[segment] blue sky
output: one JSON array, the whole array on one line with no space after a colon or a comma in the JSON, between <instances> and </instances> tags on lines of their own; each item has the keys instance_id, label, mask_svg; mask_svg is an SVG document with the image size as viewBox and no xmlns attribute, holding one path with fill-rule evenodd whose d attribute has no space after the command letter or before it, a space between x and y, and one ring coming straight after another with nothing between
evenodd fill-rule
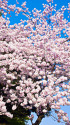
<instances>
[{"instance_id":1,"label":"blue sky","mask_svg":"<svg viewBox=\"0 0 70 125\"><path fill-rule=\"evenodd\" d=\"M42 5L43 3L47 3L46 0L26 0L27 3L27 7L29 8L29 11L32 11L33 8L36 8L40 10L43 10L43 6ZM54 121L51 117L47 117L43 119L40 125L64 125L64 123L57 123L57 121ZM10 23L11 25L15 23L19 23L21 19L24 19L25 21L26 17L20 14L17 18L17 15L15 18L15 16L12 12L10 19ZM57 8L56 6L57 10L61 8L61 6L64 6L62 5L67 6L70 1L70 0L53 0L55 5L56 4L57 4ZM68 114L70 118L70 106L65 106L61 108L63 109L63 110L68 113ZM15 4L16 2L16 0L8 0L9 4ZM66 11L65 13L65 17L70 23L70 18L69 20L68 15ZM25 0L18 0L18 1L20 4L18 6L24 2ZM35 114L35 118L34 121L36 119L36 115ZM30 121L28 124L31 125Z\"/></svg>"},{"instance_id":2,"label":"blue sky","mask_svg":"<svg viewBox=\"0 0 70 125\"><path fill-rule=\"evenodd\" d=\"M29 9L29 11L31 11L35 8L37 8L39 10L43 10L43 6L42 5L43 3L47 3L46 0L17 0L19 2L18 7L20 5L25 1L27 2L27 6ZM20 14L18 15L20 16L15 16L14 12L13 14L12 12L10 19L11 20L10 24L19 23L20 21L20 19L25 19L23 20L27 19L24 15ZM53 0L55 5L56 3L57 5L56 10L57 8L57 10L61 8L61 6L64 6L62 5L67 6L70 0ZM8 0L9 4L16 4L16 0L12 0ZM65 18L70 21L69 17L68 19L68 14L69 13L65 12Z\"/></svg>"}]
</instances>

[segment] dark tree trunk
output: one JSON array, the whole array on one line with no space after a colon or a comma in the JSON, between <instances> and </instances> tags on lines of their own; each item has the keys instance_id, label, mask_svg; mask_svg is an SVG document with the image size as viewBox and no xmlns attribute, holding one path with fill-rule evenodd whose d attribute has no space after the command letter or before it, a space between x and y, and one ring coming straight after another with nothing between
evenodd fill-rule
<instances>
[{"instance_id":1,"label":"dark tree trunk","mask_svg":"<svg viewBox=\"0 0 70 125\"><path fill-rule=\"evenodd\" d=\"M42 115L39 115L35 123L31 124L34 125L39 125L41 123L42 119L43 117L44 119L44 114L40 114Z\"/></svg>"}]
</instances>

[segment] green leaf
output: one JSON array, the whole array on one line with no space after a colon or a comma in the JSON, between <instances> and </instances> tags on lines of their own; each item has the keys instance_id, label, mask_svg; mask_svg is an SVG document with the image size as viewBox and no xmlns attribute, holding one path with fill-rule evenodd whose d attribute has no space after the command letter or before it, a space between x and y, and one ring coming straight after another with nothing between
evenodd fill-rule
<instances>
[{"instance_id":1,"label":"green leaf","mask_svg":"<svg viewBox=\"0 0 70 125\"><path fill-rule=\"evenodd\" d=\"M0 11L0 16L1 18L2 14Z\"/></svg>"}]
</instances>

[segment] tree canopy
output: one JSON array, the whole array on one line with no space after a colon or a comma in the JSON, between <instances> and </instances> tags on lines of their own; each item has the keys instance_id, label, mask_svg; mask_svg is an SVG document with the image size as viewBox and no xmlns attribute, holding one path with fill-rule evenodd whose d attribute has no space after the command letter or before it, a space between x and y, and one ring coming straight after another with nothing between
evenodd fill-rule
<instances>
[{"instance_id":1,"label":"tree canopy","mask_svg":"<svg viewBox=\"0 0 70 125\"><path fill-rule=\"evenodd\" d=\"M47 0L47 4L43 4L43 11L40 11L36 9L32 10L31 14L26 6L26 2L25 2L20 6L22 7L18 7L15 5L8 5L8 4L7 0L0 0L0 118L1 116L0 121L1 123L3 118L7 123L8 124L12 124L12 118L15 124L23 125L25 123L24 119L29 120L27 119L31 119L31 121L32 125L39 125L43 117L44 119L45 115L51 115L51 111L54 110L54 111L57 115L57 121L60 122L62 118L65 123L69 124L69 119L67 113L64 112L61 108L61 106L70 105L70 22L67 21L64 17L64 12L65 10L70 11L70 3L66 9L63 5L61 9L56 11L56 7L54 7L52 2L51 0ZM20 12L24 15L28 17L28 19L26 20L21 20L18 24L10 25L10 21L8 17L7 19L7 14L10 14L11 11L14 11L15 13L20 14ZM34 116L30 114L32 113L30 112L34 112L37 114L38 118L34 124L32 121ZM11 123L8 122L11 120ZM16 119L16 124L15 122Z\"/></svg>"}]
</instances>

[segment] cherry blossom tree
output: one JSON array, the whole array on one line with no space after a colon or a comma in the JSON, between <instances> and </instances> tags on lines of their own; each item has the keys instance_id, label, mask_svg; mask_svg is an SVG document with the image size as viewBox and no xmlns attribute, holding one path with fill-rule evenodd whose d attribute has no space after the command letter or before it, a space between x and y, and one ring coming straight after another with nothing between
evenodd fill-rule
<instances>
[{"instance_id":1,"label":"cherry blossom tree","mask_svg":"<svg viewBox=\"0 0 70 125\"><path fill-rule=\"evenodd\" d=\"M65 10L69 12L70 10L70 3L66 9L63 5L60 10L56 11L56 6L57 5L53 6L53 1L49 0L47 0L47 4L43 4L43 11L40 11L36 9L32 10L32 13L30 13L28 8L26 8L26 2L25 2L20 6L22 7L18 7L15 5L8 5L8 2L5 0L0 0L0 117L6 117L12 119L15 117L20 117L24 118L25 114L31 121L32 125L38 125L40 124L42 119L47 115L51 116L52 114L52 109L57 115L57 121L60 122L62 118L64 122L69 125L69 119L67 113L64 112L61 108L61 106L70 105L70 22L67 21L64 17L64 12ZM7 19L7 14L8 14L12 13L10 12L13 11L17 14L23 13L22 14L28 17L28 19L26 20L21 20L19 24L10 25L10 21L8 17ZM34 116L30 114L32 113L30 112L34 112L36 113L38 117L35 123L32 122Z\"/></svg>"}]
</instances>

